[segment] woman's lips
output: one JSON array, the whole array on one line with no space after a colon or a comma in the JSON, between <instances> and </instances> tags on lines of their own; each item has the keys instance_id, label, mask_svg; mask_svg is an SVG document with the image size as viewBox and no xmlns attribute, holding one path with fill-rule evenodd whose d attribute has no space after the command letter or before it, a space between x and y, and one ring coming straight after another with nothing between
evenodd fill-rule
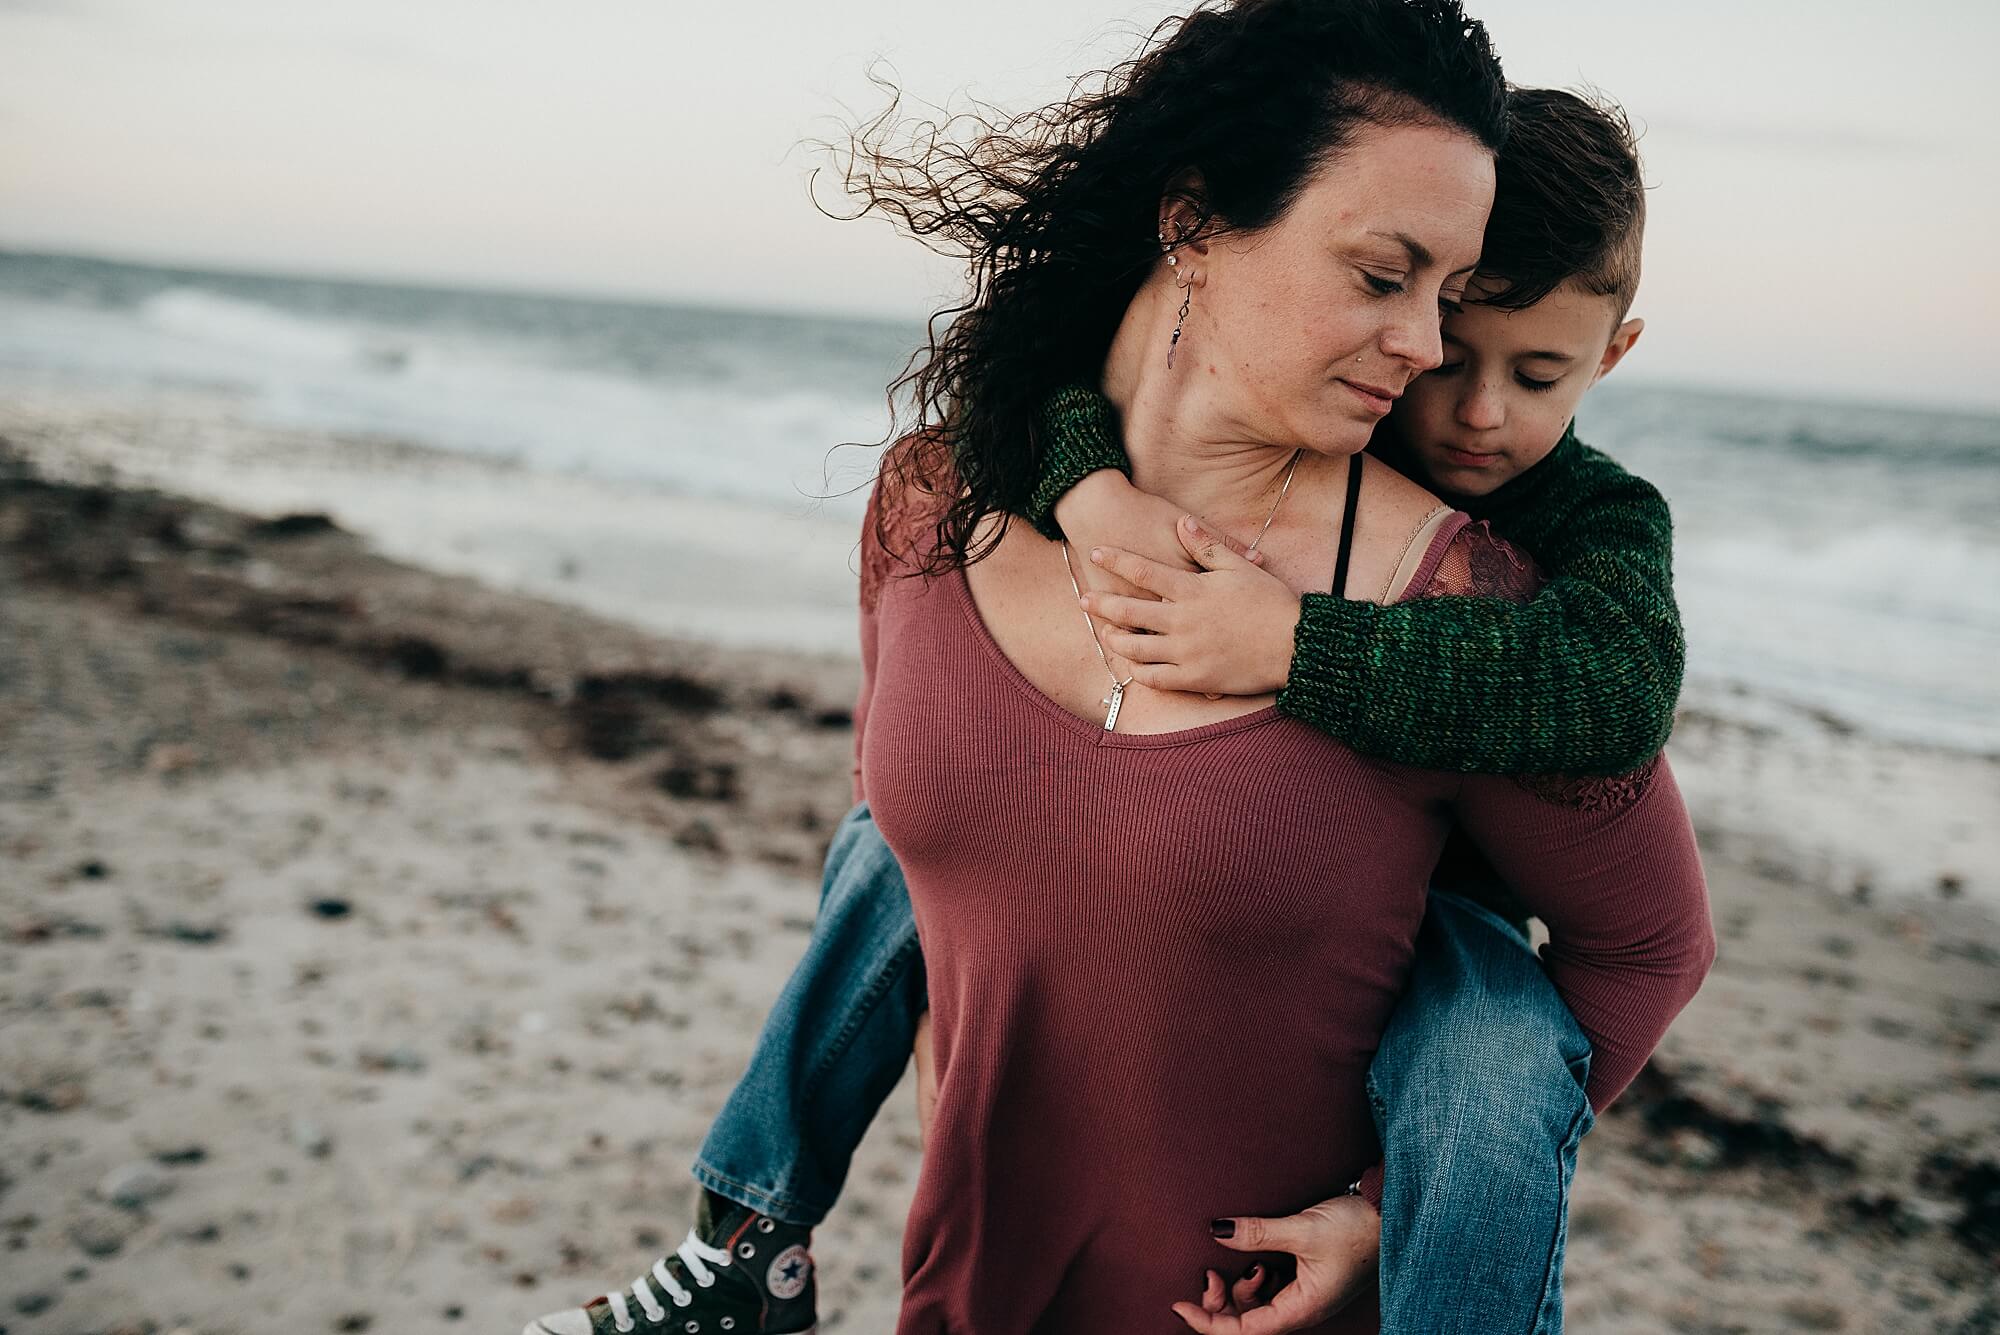
<instances>
[{"instance_id":1,"label":"woman's lips","mask_svg":"<svg viewBox=\"0 0 2000 1335\"><path fill-rule=\"evenodd\" d=\"M1342 378L1340 382L1352 392L1367 410L1377 417L1386 416L1392 409L1397 396L1378 387L1360 385Z\"/></svg>"}]
</instances>

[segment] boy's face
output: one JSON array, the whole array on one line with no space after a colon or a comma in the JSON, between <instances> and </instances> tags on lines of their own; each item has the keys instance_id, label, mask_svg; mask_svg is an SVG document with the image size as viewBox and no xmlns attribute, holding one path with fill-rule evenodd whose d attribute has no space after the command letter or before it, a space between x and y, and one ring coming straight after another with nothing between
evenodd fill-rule
<instances>
[{"instance_id":1,"label":"boy's face","mask_svg":"<svg viewBox=\"0 0 2000 1335\"><path fill-rule=\"evenodd\" d=\"M1559 441L1583 394L1624 357L1644 327L1640 319L1617 323L1617 301L1567 283L1530 308L1512 312L1477 303L1481 285L1476 277L1461 311L1444 317L1442 365L1412 381L1393 414L1396 429L1440 492L1461 496L1484 496L1539 462Z\"/></svg>"}]
</instances>

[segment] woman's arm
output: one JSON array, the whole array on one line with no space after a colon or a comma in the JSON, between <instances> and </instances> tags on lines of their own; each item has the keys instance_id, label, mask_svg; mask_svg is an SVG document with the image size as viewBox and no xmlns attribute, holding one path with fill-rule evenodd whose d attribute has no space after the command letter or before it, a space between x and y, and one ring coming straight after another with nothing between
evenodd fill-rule
<instances>
[{"instance_id":1,"label":"woman's arm","mask_svg":"<svg viewBox=\"0 0 2000 1335\"><path fill-rule=\"evenodd\" d=\"M1664 755L1656 755L1633 771L1617 777L1469 775L1462 782L1457 801L1458 823L1531 913L1544 919L1552 938L1541 954L1551 981L1593 1046L1586 1096L1599 1111L1629 1085L1673 1019L1694 995L1714 958L1716 943L1692 825ZM1458 531L1428 580L1424 596L1463 589L1503 608L1535 596L1537 572L1480 523Z\"/></svg>"},{"instance_id":2,"label":"woman's arm","mask_svg":"<svg viewBox=\"0 0 2000 1335\"><path fill-rule=\"evenodd\" d=\"M861 679L853 714L852 804L866 800L861 761L864 734L873 691L878 645L878 604L882 585L892 563L880 537L882 479L878 477L870 491L859 543L859 635Z\"/></svg>"},{"instance_id":3,"label":"woman's arm","mask_svg":"<svg viewBox=\"0 0 2000 1335\"><path fill-rule=\"evenodd\" d=\"M880 521L883 515L882 480L878 477L868 499L860 543L859 633L862 670L861 683L853 715L855 736L852 775L853 801L858 804L866 798L861 765L862 743L873 689L878 650L878 623L879 601L884 581L892 575L896 560L884 542ZM937 1083L931 1039L931 1015L927 1008L919 1019L913 1047L917 1086L917 1109L921 1136L926 1142L937 1095ZM896 524L889 525L889 538L896 539Z\"/></svg>"},{"instance_id":4,"label":"woman's arm","mask_svg":"<svg viewBox=\"0 0 2000 1335\"><path fill-rule=\"evenodd\" d=\"M913 481L905 466L918 443L914 437L905 437L889 447L868 497L858 543L859 565L858 596L861 679L853 715L854 744L851 797L856 804L866 799L861 761L878 660L879 603L890 580L916 575L918 542L941 508L940 493L924 490L930 483Z\"/></svg>"},{"instance_id":5,"label":"woman's arm","mask_svg":"<svg viewBox=\"0 0 2000 1335\"><path fill-rule=\"evenodd\" d=\"M1456 808L1462 826L1531 911L1545 921L1551 937L1540 953L1551 980L1593 1047L1585 1095L1599 1112L1622 1092L1643 1066L1677 1014L1692 1000L1715 957L1717 946L1695 836L1671 769L1663 755L1630 775L1612 779L1542 781L1491 776L1467 777Z\"/></svg>"},{"instance_id":6,"label":"woman's arm","mask_svg":"<svg viewBox=\"0 0 2000 1335\"><path fill-rule=\"evenodd\" d=\"M920 1019L914 1042L917 1108L921 1141L927 1146L929 1128L933 1119L937 1096L937 1080L931 1034L931 1013L926 1009Z\"/></svg>"}]
</instances>

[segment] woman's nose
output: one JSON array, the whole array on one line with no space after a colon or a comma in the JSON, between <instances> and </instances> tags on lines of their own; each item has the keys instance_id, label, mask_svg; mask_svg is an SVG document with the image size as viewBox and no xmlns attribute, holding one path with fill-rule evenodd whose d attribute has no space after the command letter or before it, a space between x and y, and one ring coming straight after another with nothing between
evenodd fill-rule
<instances>
[{"instance_id":1,"label":"woman's nose","mask_svg":"<svg viewBox=\"0 0 2000 1335\"><path fill-rule=\"evenodd\" d=\"M1504 424L1505 412L1501 396L1494 387L1481 383L1476 383L1460 397L1456 416L1461 425L1475 430L1493 430Z\"/></svg>"},{"instance_id":2,"label":"woman's nose","mask_svg":"<svg viewBox=\"0 0 2000 1335\"><path fill-rule=\"evenodd\" d=\"M1441 323L1434 308L1402 315L1384 332L1383 345L1385 353L1408 362L1413 376L1435 368L1442 363ZM1416 307L1417 303L1405 302L1406 312Z\"/></svg>"}]
</instances>

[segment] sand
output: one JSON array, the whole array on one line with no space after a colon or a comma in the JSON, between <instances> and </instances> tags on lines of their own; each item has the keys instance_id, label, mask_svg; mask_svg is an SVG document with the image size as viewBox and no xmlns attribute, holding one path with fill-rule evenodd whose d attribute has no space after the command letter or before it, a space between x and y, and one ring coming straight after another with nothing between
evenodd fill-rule
<instances>
[{"instance_id":1,"label":"sand","mask_svg":"<svg viewBox=\"0 0 2000 1335\"><path fill-rule=\"evenodd\" d=\"M631 1281L690 1221L689 1161L810 929L822 851L848 799L853 660L670 638L560 603L389 560L341 529L138 490L129 478L48 482L15 452L0 459L0 1328L9 1333L517 1330L528 1317ZM1961 884L1902 894L1827 873L1738 826L1706 849L1722 952L1712 977L1640 1080L1583 1144L1565 1285L1572 1331L1986 1331L2000 1329L2000 915ZM868 1137L841 1205L816 1238L825 1331L882 1332L894 1322L899 1234L920 1157L908 1080Z\"/></svg>"}]
</instances>

